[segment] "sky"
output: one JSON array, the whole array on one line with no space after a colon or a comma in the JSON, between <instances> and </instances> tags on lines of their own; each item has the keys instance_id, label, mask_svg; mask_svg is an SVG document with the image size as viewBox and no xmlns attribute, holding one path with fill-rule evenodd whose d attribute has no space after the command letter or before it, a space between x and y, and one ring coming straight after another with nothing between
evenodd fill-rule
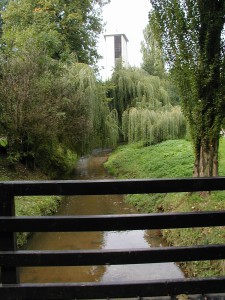
<instances>
[{"instance_id":1,"label":"sky","mask_svg":"<svg viewBox=\"0 0 225 300\"><path fill-rule=\"evenodd\" d=\"M140 66L142 60L142 56L140 50L141 45L140 45L143 40L143 31L146 26L148 22L148 12L150 11L151 7L149 0L112 0L109 4L105 5L103 9L103 19L104 23L106 23L104 31L99 40L99 52L103 57L103 59L99 61L99 65L100 69L104 66L104 53L105 47L104 34L112 34L116 33L125 34L129 40L128 47L128 61L131 66Z\"/></svg>"}]
</instances>

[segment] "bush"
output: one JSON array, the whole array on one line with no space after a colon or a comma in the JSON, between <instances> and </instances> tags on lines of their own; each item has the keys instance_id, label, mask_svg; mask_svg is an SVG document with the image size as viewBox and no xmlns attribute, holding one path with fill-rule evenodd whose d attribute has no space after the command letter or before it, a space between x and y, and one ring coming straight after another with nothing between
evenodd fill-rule
<instances>
[{"instance_id":1,"label":"bush","mask_svg":"<svg viewBox=\"0 0 225 300\"><path fill-rule=\"evenodd\" d=\"M50 176L52 178L58 178L66 175L71 173L73 170L75 166L77 159L77 155L70 150L65 147L61 144L55 143L51 143L43 145L39 148L39 150L37 156L35 160L35 164L44 172Z\"/></svg>"}]
</instances>

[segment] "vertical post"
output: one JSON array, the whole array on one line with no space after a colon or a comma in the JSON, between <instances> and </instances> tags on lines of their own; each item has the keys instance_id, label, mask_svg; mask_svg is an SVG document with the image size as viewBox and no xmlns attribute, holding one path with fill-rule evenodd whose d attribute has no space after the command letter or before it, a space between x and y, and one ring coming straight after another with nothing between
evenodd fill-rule
<instances>
[{"instance_id":1,"label":"vertical post","mask_svg":"<svg viewBox=\"0 0 225 300\"><path fill-rule=\"evenodd\" d=\"M5 184L3 184L0 188L0 216L15 216L15 205L14 196L12 191L10 191L10 187ZM16 238L16 233L14 232L8 232L6 233L0 233L0 250L3 251L16 251L17 249ZM14 284L19 283L19 276L18 271L16 267L2 267L1 270L1 278L0 282L3 284Z\"/></svg>"}]
</instances>

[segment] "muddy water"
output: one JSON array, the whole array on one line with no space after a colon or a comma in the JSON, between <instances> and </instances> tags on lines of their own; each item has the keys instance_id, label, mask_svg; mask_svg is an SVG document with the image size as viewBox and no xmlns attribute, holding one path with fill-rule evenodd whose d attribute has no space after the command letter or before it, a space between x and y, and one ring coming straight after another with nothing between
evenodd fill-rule
<instances>
[{"instance_id":1,"label":"muddy water","mask_svg":"<svg viewBox=\"0 0 225 300\"><path fill-rule=\"evenodd\" d=\"M116 266L98 266L76 267L69 267L21 268L21 282L78 282L128 280L138 280L159 279L180 278L184 276L176 265L172 263L157 263L155 264ZM27 250L59 250L63 249L68 250L95 249L143 248L158 247L163 243L158 231L149 231L137 230L135 231L105 232L57 233L38 233L34 235L28 244ZM123 197L116 195L108 195L106 196L74 196L65 198L58 212L59 215L75 215L102 214L127 214L138 213L134 208L123 202ZM76 171L76 175L74 179L100 179L107 178L108 176L102 164L107 160L107 152L80 159Z\"/></svg>"}]
</instances>

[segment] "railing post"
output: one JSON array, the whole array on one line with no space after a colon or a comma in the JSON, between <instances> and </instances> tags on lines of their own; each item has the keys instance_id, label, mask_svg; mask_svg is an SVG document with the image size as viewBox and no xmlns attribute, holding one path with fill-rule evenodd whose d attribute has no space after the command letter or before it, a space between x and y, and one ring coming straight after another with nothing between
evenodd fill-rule
<instances>
[{"instance_id":1,"label":"railing post","mask_svg":"<svg viewBox=\"0 0 225 300\"><path fill-rule=\"evenodd\" d=\"M15 204L13 192L9 190L9 187L2 187L4 186L0 187L0 216L15 216ZM8 233L0 233L0 250L3 251L16 251L17 249L16 238L16 233L14 232L10 232ZM3 284L14 284L19 283L19 276L18 271L16 267L2 267L1 270L0 282Z\"/></svg>"}]
</instances>

